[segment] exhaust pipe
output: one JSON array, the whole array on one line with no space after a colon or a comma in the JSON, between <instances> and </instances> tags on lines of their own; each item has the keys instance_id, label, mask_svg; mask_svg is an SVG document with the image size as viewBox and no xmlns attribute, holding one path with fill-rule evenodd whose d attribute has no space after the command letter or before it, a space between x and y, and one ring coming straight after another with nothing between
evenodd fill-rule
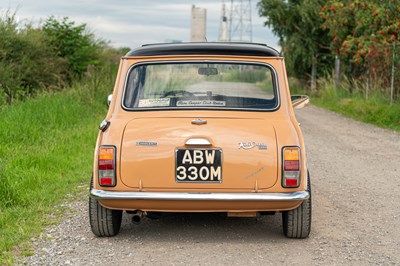
<instances>
[{"instance_id":1,"label":"exhaust pipe","mask_svg":"<svg viewBox=\"0 0 400 266\"><path fill-rule=\"evenodd\" d=\"M132 223L136 225L139 225L141 221L146 215L146 213L142 211L138 210L133 216L132 219Z\"/></svg>"}]
</instances>

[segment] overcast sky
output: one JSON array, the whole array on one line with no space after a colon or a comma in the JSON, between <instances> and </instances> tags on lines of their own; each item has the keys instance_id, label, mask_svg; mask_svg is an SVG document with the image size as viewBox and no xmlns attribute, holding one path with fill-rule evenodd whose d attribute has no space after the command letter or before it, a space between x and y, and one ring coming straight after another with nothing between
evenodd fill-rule
<instances>
[{"instance_id":1,"label":"overcast sky","mask_svg":"<svg viewBox=\"0 0 400 266\"><path fill-rule=\"evenodd\" d=\"M207 41L217 41L219 32L222 0L163 0L113 0L65 0L61 1L53 0L0 0L1 13L8 9L12 11L16 11L19 21L28 21L36 24L52 15L59 18L67 17L78 23L86 23L96 35L108 41L115 47L127 47L134 48L143 44L164 42L168 40L174 40L189 41L190 37L191 9L192 4L207 9ZM263 26L264 18L259 17L256 5L258 1L252 0L252 6L253 42L265 43L279 49L278 39L272 34L271 30Z\"/></svg>"}]
</instances>

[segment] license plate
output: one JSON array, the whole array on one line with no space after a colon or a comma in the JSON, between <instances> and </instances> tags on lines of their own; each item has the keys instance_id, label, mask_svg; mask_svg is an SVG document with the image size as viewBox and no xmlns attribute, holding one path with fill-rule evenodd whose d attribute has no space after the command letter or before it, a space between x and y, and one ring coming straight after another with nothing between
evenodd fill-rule
<instances>
[{"instance_id":1,"label":"license plate","mask_svg":"<svg viewBox=\"0 0 400 266\"><path fill-rule=\"evenodd\" d=\"M176 182L213 182L218 183L222 182L222 149L176 149Z\"/></svg>"}]
</instances>

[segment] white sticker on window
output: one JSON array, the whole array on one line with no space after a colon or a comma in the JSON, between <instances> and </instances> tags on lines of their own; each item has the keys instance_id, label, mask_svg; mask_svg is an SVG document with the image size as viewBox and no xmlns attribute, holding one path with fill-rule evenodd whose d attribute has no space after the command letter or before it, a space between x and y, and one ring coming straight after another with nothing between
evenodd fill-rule
<instances>
[{"instance_id":1,"label":"white sticker on window","mask_svg":"<svg viewBox=\"0 0 400 266\"><path fill-rule=\"evenodd\" d=\"M170 104L170 98L161 98L157 99L140 99L139 102L138 107L162 107L169 106Z\"/></svg>"},{"instance_id":2,"label":"white sticker on window","mask_svg":"<svg viewBox=\"0 0 400 266\"><path fill-rule=\"evenodd\" d=\"M226 106L226 102L224 101L206 100L184 100L180 101L177 101L177 102L176 106L180 107L191 106L222 106L220 107Z\"/></svg>"}]
</instances>

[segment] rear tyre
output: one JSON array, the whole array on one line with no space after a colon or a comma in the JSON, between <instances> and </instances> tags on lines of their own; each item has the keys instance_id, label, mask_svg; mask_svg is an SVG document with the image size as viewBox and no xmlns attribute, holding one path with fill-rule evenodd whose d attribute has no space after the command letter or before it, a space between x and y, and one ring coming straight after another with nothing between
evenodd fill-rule
<instances>
[{"instance_id":1,"label":"rear tyre","mask_svg":"<svg viewBox=\"0 0 400 266\"><path fill-rule=\"evenodd\" d=\"M287 211L282 212L283 230L285 236L289 238L295 238L299 239L306 238L309 236L311 229L312 204L311 195L311 187L309 174L307 174L307 190L309 193L309 198L303 202L300 206L293 210Z\"/></svg>"},{"instance_id":2,"label":"rear tyre","mask_svg":"<svg viewBox=\"0 0 400 266\"><path fill-rule=\"evenodd\" d=\"M94 234L99 237L107 237L114 236L118 234L120 230L122 218L122 210L114 210L108 209L100 205L97 200L93 199L94 198L89 197L89 216L91 229ZM91 182L90 188L94 187L93 186L93 179Z\"/></svg>"}]
</instances>

